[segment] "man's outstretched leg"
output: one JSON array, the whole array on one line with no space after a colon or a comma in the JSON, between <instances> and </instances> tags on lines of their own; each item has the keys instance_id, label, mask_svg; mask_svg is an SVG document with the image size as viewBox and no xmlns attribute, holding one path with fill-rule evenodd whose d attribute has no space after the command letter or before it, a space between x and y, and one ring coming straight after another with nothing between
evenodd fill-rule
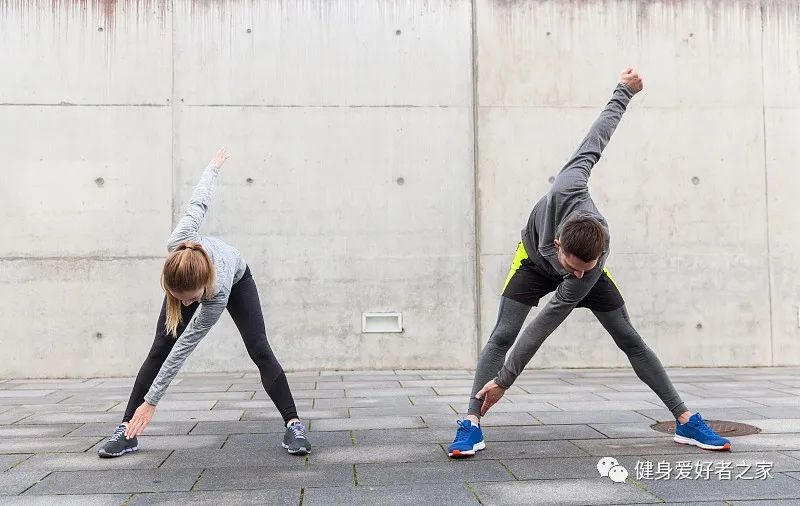
<instances>
[{"instance_id":1,"label":"man's outstretched leg","mask_svg":"<svg viewBox=\"0 0 800 506\"><path fill-rule=\"evenodd\" d=\"M717 435L703 420L699 413L691 415L674 387L656 354L650 349L632 325L626 310L623 306L614 310L603 312L594 310L593 313L612 337L617 345L627 356L637 376L652 389L676 418L676 430L674 441L684 444L689 444L711 450L730 450L731 446L730 441Z\"/></svg>"},{"instance_id":2,"label":"man's outstretched leg","mask_svg":"<svg viewBox=\"0 0 800 506\"><path fill-rule=\"evenodd\" d=\"M490 380L494 378L503 366L507 352L513 344L529 312L532 307L505 297L501 297L498 319L489 340L481 352L476 368L474 382L469 402L467 417L460 422L455 439L448 449L448 455L452 457L464 457L474 455L476 451L484 449L485 445L480 427L480 409L483 401L475 398L475 394Z\"/></svg>"}]
</instances>

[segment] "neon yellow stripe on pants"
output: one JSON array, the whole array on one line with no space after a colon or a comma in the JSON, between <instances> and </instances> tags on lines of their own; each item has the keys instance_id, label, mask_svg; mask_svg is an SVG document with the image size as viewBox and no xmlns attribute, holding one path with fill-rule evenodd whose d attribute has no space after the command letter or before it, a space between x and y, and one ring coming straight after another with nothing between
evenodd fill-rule
<instances>
[{"instance_id":1,"label":"neon yellow stripe on pants","mask_svg":"<svg viewBox=\"0 0 800 506\"><path fill-rule=\"evenodd\" d=\"M520 268L522 260L527 259L528 255L526 251L522 242L520 241L517 248L512 264L511 269L503 286L503 292L507 286L515 273Z\"/></svg>"},{"instance_id":2,"label":"neon yellow stripe on pants","mask_svg":"<svg viewBox=\"0 0 800 506\"><path fill-rule=\"evenodd\" d=\"M612 276L608 268L604 268L604 272L609 279L621 295L621 291L618 286L616 282Z\"/></svg>"}]
</instances>

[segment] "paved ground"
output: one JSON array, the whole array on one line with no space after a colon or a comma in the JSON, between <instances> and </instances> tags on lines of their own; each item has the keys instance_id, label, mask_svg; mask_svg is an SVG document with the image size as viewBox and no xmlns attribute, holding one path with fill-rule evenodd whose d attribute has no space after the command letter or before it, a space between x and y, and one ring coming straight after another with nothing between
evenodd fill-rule
<instances>
[{"instance_id":1,"label":"paved ground","mask_svg":"<svg viewBox=\"0 0 800 506\"><path fill-rule=\"evenodd\" d=\"M297 373L289 377L300 409L310 424L314 453L308 458L289 457L278 445L282 427L275 410L261 388L256 373L183 375L171 387L137 453L113 460L99 460L94 450L120 419L132 378L69 380L0 380L0 504L181 504L189 501L202 504L513 504L518 503L607 504L671 503L756 504L772 499L777 504L800 504L800 368L762 368L758 369L674 369L669 372L690 408L701 411L706 418L742 421L762 428L762 434L734 438L732 453L710 453L675 444L669 436L649 429L653 421L670 419L669 414L630 370L550 370L526 372L484 422L488 448L470 461L449 461L445 452L472 381L469 371L389 371ZM626 482L615 483L597 473L597 461L606 456L615 458L630 473Z\"/></svg>"}]
</instances>

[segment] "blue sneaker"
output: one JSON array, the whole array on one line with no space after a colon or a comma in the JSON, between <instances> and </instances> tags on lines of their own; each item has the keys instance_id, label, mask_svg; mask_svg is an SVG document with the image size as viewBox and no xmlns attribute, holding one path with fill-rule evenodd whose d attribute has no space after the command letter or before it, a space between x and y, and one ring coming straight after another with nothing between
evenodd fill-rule
<instances>
[{"instance_id":1,"label":"blue sneaker","mask_svg":"<svg viewBox=\"0 0 800 506\"><path fill-rule=\"evenodd\" d=\"M479 425L473 425L470 420L458 420L458 427L455 439L448 449L448 456L454 458L467 457L475 455L476 451L482 450L486 448L481 428Z\"/></svg>"},{"instance_id":2,"label":"blue sneaker","mask_svg":"<svg viewBox=\"0 0 800 506\"><path fill-rule=\"evenodd\" d=\"M702 418L699 413L695 413L684 425L676 421L676 429L674 439L677 443L693 445L708 450L731 450L731 444L729 440L721 437L712 430L705 422Z\"/></svg>"}]
</instances>

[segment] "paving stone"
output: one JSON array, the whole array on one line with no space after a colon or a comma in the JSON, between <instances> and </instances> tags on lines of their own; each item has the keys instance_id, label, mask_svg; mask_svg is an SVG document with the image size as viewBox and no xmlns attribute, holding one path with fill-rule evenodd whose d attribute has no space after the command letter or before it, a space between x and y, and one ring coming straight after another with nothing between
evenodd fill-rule
<instances>
[{"instance_id":1,"label":"paving stone","mask_svg":"<svg viewBox=\"0 0 800 506\"><path fill-rule=\"evenodd\" d=\"M207 468L193 490L258 489L293 489L302 487L345 486L354 485L353 467L337 465L331 466L321 466L312 463L303 467L289 466Z\"/></svg>"},{"instance_id":2,"label":"paving stone","mask_svg":"<svg viewBox=\"0 0 800 506\"><path fill-rule=\"evenodd\" d=\"M66 424L40 425L24 425L16 424L9 426L0 426L0 438L13 437L35 437L39 436L48 437L58 437L63 436L73 431L81 425L77 424Z\"/></svg>"},{"instance_id":3,"label":"paving stone","mask_svg":"<svg viewBox=\"0 0 800 506\"><path fill-rule=\"evenodd\" d=\"M314 463L323 464L345 464L343 465L366 463L397 462L418 462L441 461L447 458L441 447L436 443L417 442L419 443L395 444L381 444L361 445L345 447L329 447L315 454L313 458Z\"/></svg>"},{"instance_id":4,"label":"paving stone","mask_svg":"<svg viewBox=\"0 0 800 506\"><path fill-rule=\"evenodd\" d=\"M541 425L530 413L497 413L491 412L481 420L482 427L523 425L521 426L526 426ZM461 417L454 414L452 415L426 415L422 417L428 426L433 427L439 427L443 426L450 427L455 427L455 421Z\"/></svg>"},{"instance_id":5,"label":"paving stone","mask_svg":"<svg viewBox=\"0 0 800 506\"><path fill-rule=\"evenodd\" d=\"M324 390L303 390L293 391L292 394L294 399L311 399L334 398L341 398L345 397L344 393L344 389L326 389ZM253 399L270 399L264 391L257 391L253 397Z\"/></svg>"},{"instance_id":6,"label":"paving stone","mask_svg":"<svg viewBox=\"0 0 800 506\"><path fill-rule=\"evenodd\" d=\"M386 388L380 389L362 388L346 389L347 397L367 397L371 398L376 397L392 397L397 396L404 397L409 396L432 395L437 395L430 387L415 387L411 388Z\"/></svg>"},{"instance_id":7,"label":"paving stone","mask_svg":"<svg viewBox=\"0 0 800 506\"><path fill-rule=\"evenodd\" d=\"M564 440L569 439L592 439L594 438L601 439L606 437L590 427L586 425L539 425L537 426L510 426L494 427L488 426L483 428L484 436L487 442L510 441ZM455 436L455 431L451 431L451 438Z\"/></svg>"},{"instance_id":8,"label":"paving stone","mask_svg":"<svg viewBox=\"0 0 800 506\"><path fill-rule=\"evenodd\" d=\"M319 382L316 386L317 389L342 388L349 390L354 389L358 390L369 389L383 389L390 390L404 387L400 381L392 380L387 381L354 381L330 382Z\"/></svg>"},{"instance_id":9,"label":"paving stone","mask_svg":"<svg viewBox=\"0 0 800 506\"><path fill-rule=\"evenodd\" d=\"M230 391L208 392L188 392L172 393L168 392L162 399L162 401L172 401L217 400L249 400L257 390L252 391Z\"/></svg>"},{"instance_id":10,"label":"paving stone","mask_svg":"<svg viewBox=\"0 0 800 506\"><path fill-rule=\"evenodd\" d=\"M746 411L768 418L788 419L791 418L800 418L800 406L782 406L778 407L748 407Z\"/></svg>"},{"instance_id":11,"label":"paving stone","mask_svg":"<svg viewBox=\"0 0 800 506\"><path fill-rule=\"evenodd\" d=\"M797 506L800 502L800 496L790 499L772 499L764 500L742 501L726 501L726 506L732 506L730 505L741 506Z\"/></svg>"},{"instance_id":12,"label":"paving stone","mask_svg":"<svg viewBox=\"0 0 800 506\"><path fill-rule=\"evenodd\" d=\"M0 439L0 453L25 453L48 452L82 452L92 447L99 439L95 437L60 437L56 438L52 437L19 437L17 438L4 438Z\"/></svg>"},{"instance_id":13,"label":"paving stone","mask_svg":"<svg viewBox=\"0 0 800 506\"><path fill-rule=\"evenodd\" d=\"M415 416L389 416L377 417L365 418L353 418L314 420L310 425L311 431L331 431L354 430L372 429L395 428L420 428L426 426L421 417Z\"/></svg>"},{"instance_id":14,"label":"paving stone","mask_svg":"<svg viewBox=\"0 0 800 506\"><path fill-rule=\"evenodd\" d=\"M797 481L785 475L775 474L773 479L762 480L758 479L748 480L718 480L712 473L712 478L708 480L640 480L641 484L654 494L669 502L677 502L690 501L699 497L710 500L761 499L777 499L800 498L800 488Z\"/></svg>"},{"instance_id":15,"label":"paving stone","mask_svg":"<svg viewBox=\"0 0 800 506\"><path fill-rule=\"evenodd\" d=\"M245 451L249 450L256 451L261 451L262 448L279 444L283 437L284 431L265 434L233 434L228 436L223 449L230 450ZM308 432L308 438L312 445L312 448L335 446L354 446L349 431L322 431L320 432Z\"/></svg>"},{"instance_id":16,"label":"paving stone","mask_svg":"<svg viewBox=\"0 0 800 506\"><path fill-rule=\"evenodd\" d=\"M502 402L502 401L491 408L491 415L498 413L529 412L558 411L562 411L560 408L549 402Z\"/></svg>"},{"instance_id":17,"label":"paving stone","mask_svg":"<svg viewBox=\"0 0 800 506\"><path fill-rule=\"evenodd\" d=\"M363 397L359 398L342 398L320 399L314 399L314 405L315 409L326 409L346 407L381 407L404 406L413 406L412 402L407 398L366 398Z\"/></svg>"},{"instance_id":18,"label":"paving stone","mask_svg":"<svg viewBox=\"0 0 800 506\"><path fill-rule=\"evenodd\" d=\"M27 458L31 457L31 454L0 454L0 473L5 471L13 466L15 466Z\"/></svg>"},{"instance_id":19,"label":"paving stone","mask_svg":"<svg viewBox=\"0 0 800 506\"><path fill-rule=\"evenodd\" d=\"M13 470L0 473L0 503L5 503L6 495L16 495L21 493L38 482L49 473L46 471L22 471Z\"/></svg>"},{"instance_id":20,"label":"paving stone","mask_svg":"<svg viewBox=\"0 0 800 506\"><path fill-rule=\"evenodd\" d=\"M783 473L786 475L795 479L800 480L800 472L791 472L787 473Z\"/></svg>"},{"instance_id":21,"label":"paving stone","mask_svg":"<svg viewBox=\"0 0 800 506\"><path fill-rule=\"evenodd\" d=\"M568 392L564 393L515 394L505 394L502 401L508 401L514 403L537 402L564 401L602 401L606 400L597 393L589 392ZM612 393L625 394L622 392L610 392ZM632 393L639 394L637 391Z\"/></svg>"},{"instance_id":22,"label":"paving stone","mask_svg":"<svg viewBox=\"0 0 800 506\"><path fill-rule=\"evenodd\" d=\"M737 421L741 419L763 419L764 417L753 412L751 408L708 408L700 410L696 410L692 409L691 403L688 403L688 408L692 413L699 411L704 419L711 420L718 420ZM651 410L637 410L636 412L654 421L674 421L674 416L665 408ZM771 409L769 408L760 408L763 409Z\"/></svg>"},{"instance_id":23,"label":"paving stone","mask_svg":"<svg viewBox=\"0 0 800 506\"><path fill-rule=\"evenodd\" d=\"M174 422L152 421L146 428L145 436L170 435L183 435L188 434L197 423L207 423L190 421L188 422ZM114 422L106 422L98 423L94 422L81 425L68 435L72 436L91 436L106 437L110 436L119 423L121 416Z\"/></svg>"},{"instance_id":24,"label":"paving stone","mask_svg":"<svg viewBox=\"0 0 800 506\"><path fill-rule=\"evenodd\" d=\"M452 484L409 484L400 486L382 487L375 487L371 486L310 488L306 489L303 498L303 506L324 505L357 505L372 506L378 504L382 506L405 506L411 504L423 504L440 505L444 504L479 505L478 501L465 484L459 483Z\"/></svg>"},{"instance_id":25,"label":"paving stone","mask_svg":"<svg viewBox=\"0 0 800 506\"><path fill-rule=\"evenodd\" d=\"M580 411L558 412L539 412L534 414L535 418L545 424L577 424L610 423L647 422L654 423L652 419L633 411Z\"/></svg>"},{"instance_id":26,"label":"paving stone","mask_svg":"<svg viewBox=\"0 0 800 506\"><path fill-rule=\"evenodd\" d=\"M189 491L200 474L202 469L172 469L134 470L117 469L104 471L55 471L25 493L34 495L49 494L76 494L117 493L152 492L171 491Z\"/></svg>"},{"instance_id":27,"label":"paving stone","mask_svg":"<svg viewBox=\"0 0 800 506\"><path fill-rule=\"evenodd\" d=\"M132 506L159 505L164 506L183 506L187 504L212 506L225 505L279 505L283 504L295 506L300 503L300 487L295 489L250 491L246 490L157 493L135 494L125 505Z\"/></svg>"},{"instance_id":28,"label":"paving stone","mask_svg":"<svg viewBox=\"0 0 800 506\"><path fill-rule=\"evenodd\" d=\"M11 424L22 420L28 417L33 413L29 412L22 412L15 410L10 410L0 414L0 425Z\"/></svg>"},{"instance_id":29,"label":"paving stone","mask_svg":"<svg viewBox=\"0 0 800 506\"><path fill-rule=\"evenodd\" d=\"M399 415L434 415L438 414L452 416L457 416L457 413L447 404L425 404L421 405L409 405L376 407L353 407L349 408L350 417L359 418L364 418L374 416Z\"/></svg>"},{"instance_id":30,"label":"paving stone","mask_svg":"<svg viewBox=\"0 0 800 506\"><path fill-rule=\"evenodd\" d=\"M607 391L612 392L613 390L607 386L601 385L572 385L568 384L558 385L554 384L550 385L535 384L531 385L519 384L520 389L529 394L544 394L555 393L578 392L586 392L599 393L603 391Z\"/></svg>"},{"instance_id":31,"label":"paving stone","mask_svg":"<svg viewBox=\"0 0 800 506\"><path fill-rule=\"evenodd\" d=\"M684 399L691 407L690 409L695 411L700 410L705 410L708 408L727 408L742 407L750 409L751 408L757 408L761 406L755 402L739 397L737 392L737 397L729 398L704 398Z\"/></svg>"},{"instance_id":32,"label":"paving stone","mask_svg":"<svg viewBox=\"0 0 800 506\"><path fill-rule=\"evenodd\" d=\"M8 390L0 389L0 398L25 398L42 397L54 393L56 390Z\"/></svg>"},{"instance_id":33,"label":"paving stone","mask_svg":"<svg viewBox=\"0 0 800 506\"><path fill-rule=\"evenodd\" d=\"M318 410L313 409L303 410L299 410L300 414L304 420L333 419L338 418L344 418L348 417L348 413L347 408L334 408L336 409ZM246 410L241 418L243 420L271 420L275 419L282 420L280 413L271 405L270 409L250 409Z\"/></svg>"},{"instance_id":34,"label":"paving stone","mask_svg":"<svg viewBox=\"0 0 800 506\"><path fill-rule=\"evenodd\" d=\"M609 438L641 438L643 437L648 438L662 437L671 439L673 435L659 432L650 427L655 421L650 421L642 423L593 424L588 425Z\"/></svg>"},{"instance_id":35,"label":"paving stone","mask_svg":"<svg viewBox=\"0 0 800 506\"><path fill-rule=\"evenodd\" d=\"M800 419L754 419L750 420L735 420L738 422L755 426L761 429L761 433L800 433Z\"/></svg>"},{"instance_id":36,"label":"paving stone","mask_svg":"<svg viewBox=\"0 0 800 506\"><path fill-rule=\"evenodd\" d=\"M596 505L642 503L659 503L658 498L627 483L614 483L609 478L599 478L569 480L561 479L503 483L477 483L473 485L483 505L496 505L531 504L531 498L536 497L536 504Z\"/></svg>"},{"instance_id":37,"label":"paving stone","mask_svg":"<svg viewBox=\"0 0 800 506\"><path fill-rule=\"evenodd\" d=\"M205 421L197 422L191 432L192 435L199 434L251 434L276 433L282 433L284 428L282 420L272 420L268 421L222 421L218 422L212 421Z\"/></svg>"},{"instance_id":38,"label":"paving stone","mask_svg":"<svg viewBox=\"0 0 800 506\"><path fill-rule=\"evenodd\" d=\"M468 391L473 385L473 380L470 378L455 378L451 379L435 379L413 380L409 380L401 381L400 384L403 388L414 387L432 387L436 388L455 387L465 387Z\"/></svg>"},{"instance_id":39,"label":"paving stone","mask_svg":"<svg viewBox=\"0 0 800 506\"><path fill-rule=\"evenodd\" d=\"M781 450L800 450L800 434L795 433L791 434L758 434L731 438L731 443L735 448L736 451L758 451Z\"/></svg>"},{"instance_id":40,"label":"paving stone","mask_svg":"<svg viewBox=\"0 0 800 506\"><path fill-rule=\"evenodd\" d=\"M448 404L457 411L466 412L468 405L468 395L440 395L438 396L413 396L409 397L410 402L414 405L420 406L440 404Z\"/></svg>"},{"instance_id":41,"label":"paving stone","mask_svg":"<svg viewBox=\"0 0 800 506\"><path fill-rule=\"evenodd\" d=\"M160 436L145 434L138 437L140 450L145 450L149 451L156 450L197 449L220 449L227 438L225 435L164 435ZM91 452L95 453L106 440L102 439L92 448Z\"/></svg>"},{"instance_id":42,"label":"paving stone","mask_svg":"<svg viewBox=\"0 0 800 506\"><path fill-rule=\"evenodd\" d=\"M118 506L124 504L130 494L79 494L77 495L46 495L34 496L30 495L18 496L6 496L1 499L4 506L73 506L77 505L84 506Z\"/></svg>"},{"instance_id":43,"label":"paving stone","mask_svg":"<svg viewBox=\"0 0 800 506\"><path fill-rule=\"evenodd\" d=\"M305 465L305 460L302 456L290 455L280 445L280 440L276 438L271 445L266 445L257 452L247 452L237 448L223 449L201 449L175 450L161 466L162 469L188 468L231 468L243 466L279 466L295 468Z\"/></svg>"},{"instance_id":44,"label":"paving stone","mask_svg":"<svg viewBox=\"0 0 800 506\"><path fill-rule=\"evenodd\" d=\"M485 450L478 453L472 459L479 460L490 459L523 458L564 457L588 456L587 453L568 441L557 440L549 441L526 441L504 442L487 442L487 446Z\"/></svg>"},{"instance_id":45,"label":"paving stone","mask_svg":"<svg viewBox=\"0 0 800 506\"><path fill-rule=\"evenodd\" d=\"M800 403L800 399L796 396L787 394L786 396L779 397L773 396L769 397L767 396L756 398L749 398L745 399L755 404L763 406L776 407L784 406L795 407Z\"/></svg>"},{"instance_id":46,"label":"paving stone","mask_svg":"<svg viewBox=\"0 0 800 506\"><path fill-rule=\"evenodd\" d=\"M125 455L119 458L107 459L98 457L96 451L75 453L43 453L35 455L18 465L14 470L27 471L67 471L123 469L156 469L168 456L170 451L152 451L140 449L139 451Z\"/></svg>"},{"instance_id":47,"label":"paving stone","mask_svg":"<svg viewBox=\"0 0 800 506\"><path fill-rule=\"evenodd\" d=\"M511 481L515 479L499 462L492 460L446 460L441 462L387 463L373 464L356 464L356 473L359 485L375 486L380 485L399 485L411 483L442 483L446 484L482 481Z\"/></svg>"},{"instance_id":48,"label":"paving stone","mask_svg":"<svg viewBox=\"0 0 800 506\"><path fill-rule=\"evenodd\" d=\"M642 400L620 400L618 401L551 401L552 404L558 408L565 411L610 411L614 410L627 411L631 411L643 409L652 409L658 405Z\"/></svg>"},{"instance_id":49,"label":"paving stone","mask_svg":"<svg viewBox=\"0 0 800 506\"><path fill-rule=\"evenodd\" d=\"M670 454L693 453L706 453L706 451L693 446L683 445L678 444L669 439L661 438L625 438L623 439L607 439L575 440L571 441L576 445L590 454L598 457L607 456L661 454L665 455Z\"/></svg>"},{"instance_id":50,"label":"paving stone","mask_svg":"<svg viewBox=\"0 0 800 506\"><path fill-rule=\"evenodd\" d=\"M159 401L158 406L159 413L166 410L185 411L210 410L217 404L217 400L167 400L166 399ZM127 406L126 403L121 403L110 409L110 411L117 412L124 412Z\"/></svg>"},{"instance_id":51,"label":"paving stone","mask_svg":"<svg viewBox=\"0 0 800 506\"><path fill-rule=\"evenodd\" d=\"M449 444L453 441L455 434L455 423L453 428L427 428L405 429L388 429L358 430L352 431L357 446L362 445L387 444L397 443L397 441L419 443Z\"/></svg>"},{"instance_id":52,"label":"paving stone","mask_svg":"<svg viewBox=\"0 0 800 506\"><path fill-rule=\"evenodd\" d=\"M471 387L431 387L435 395L444 396L457 395L462 397L462 399L468 399L471 393ZM528 393L517 385L513 385L506 391L510 394L514 394L521 395ZM416 394L419 395L427 395L425 394ZM419 386L414 388L420 388Z\"/></svg>"},{"instance_id":53,"label":"paving stone","mask_svg":"<svg viewBox=\"0 0 800 506\"><path fill-rule=\"evenodd\" d=\"M96 412L65 412L63 413L41 414L36 414L25 419L22 423L27 424L37 424L41 425L60 424L77 424L93 422L119 422L121 417L119 413Z\"/></svg>"}]
</instances>

